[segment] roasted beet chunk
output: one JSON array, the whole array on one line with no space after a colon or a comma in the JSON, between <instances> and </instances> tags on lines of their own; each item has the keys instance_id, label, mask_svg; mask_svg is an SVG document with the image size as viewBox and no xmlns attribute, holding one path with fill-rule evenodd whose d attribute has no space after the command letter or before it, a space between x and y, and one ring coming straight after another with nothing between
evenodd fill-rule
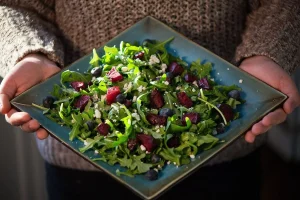
<instances>
[{"instance_id":1,"label":"roasted beet chunk","mask_svg":"<svg viewBox=\"0 0 300 200\"><path fill-rule=\"evenodd\" d=\"M146 171L145 177L150 180L153 181L153 180L157 180L158 178L158 172L156 170L152 169L150 169L147 173Z\"/></svg>"},{"instance_id":2,"label":"roasted beet chunk","mask_svg":"<svg viewBox=\"0 0 300 200\"><path fill-rule=\"evenodd\" d=\"M97 130L99 134L104 136L108 135L110 127L109 125L105 123L102 123L98 125Z\"/></svg>"},{"instance_id":3,"label":"roasted beet chunk","mask_svg":"<svg viewBox=\"0 0 300 200\"><path fill-rule=\"evenodd\" d=\"M86 95L83 95L81 96L75 100L74 105L75 107L80 109L80 112L82 112L90 99L90 96Z\"/></svg>"},{"instance_id":4,"label":"roasted beet chunk","mask_svg":"<svg viewBox=\"0 0 300 200\"><path fill-rule=\"evenodd\" d=\"M132 105L132 101L127 99L125 99L124 105L128 108Z\"/></svg>"},{"instance_id":5,"label":"roasted beet chunk","mask_svg":"<svg viewBox=\"0 0 300 200\"><path fill-rule=\"evenodd\" d=\"M221 112L222 112L227 122L229 122L229 121L233 120L234 116L234 112L232 108L232 107L227 104L222 103L224 104L220 104L217 106Z\"/></svg>"},{"instance_id":6,"label":"roasted beet chunk","mask_svg":"<svg viewBox=\"0 0 300 200\"><path fill-rule=\"evenodd\" d=\"M155 89L151 92L150 99L150 103L152 108L156 108L157 109L163 107L164 103L164 101L163 97L160 92L156 89Z\"/></svg>"},{"instance_id":7,"label":"roasted beet chunk","mask_svg":"<svg viewBox=\"0 0 300 200\"><path fill-rule=\"evenodd\" d=\"M82 89L83 90L87 88L87 86L84 82L76 81L75 82L71 82L71 86L77 91L80 91Z\"/></svg>"},{"instance_id":8,"label":"roasted beet chunk","mask_svg":"<svg viewBox=\"0 0 300 200\"><path fill-rule=\"evenodd\" d=\"M42 102L43 102L43 106L46 108L52 108L53 106L54 101L55 103L55 98L51 96L46 96L48 97L44 98Z\"/></svg>"},{"instance_id":9,"label":"roasted beet chunk","mask_svg":"<svg viewBox=\"0 0 300 200\"><path fill-rule=\"evenodd\" d=\"M188 117L192 123L192 124L196 124L200 122L200 115L199 113L191 112L192 113L187 113L182 116L182 122L185 126L186 124L185 118Z\"/></svg>"},{"instance_id":10,"label":"roasted beet chunk","mask_svg":"<svg viewBox=\"0 0 300 200\"><path fill-rule=\"evenodd\" d=\"M180 146L180 138L178 136L174 136L170 138L167 142L167 146L170 148L175 148L179 146Z\"/></svg>"},{"instance_id":11,"label":"roasted beet chunk","mask_svg":"<svg viewBox=\"0 0 300 200\"><path fill-rule=\"evenodd\" d=\"M182 66L175 62L173 62L169 65L168 70L170 72L175 76L181 75L183 73L184 69Z\"/></svg>"},{"instance_id":12,"label":"roasted beet chunk","mask_svg":"<svg viewBox=\"0 0 300 200\"><path fill-rule=\"evenodd\" d=\"M143 60L144 56L144 52L139 52L134 55L134 59L138 59Z\"/></svg>"},{"instance_id":13,"label":"roasted beet chunk","mask_svg":"<svg viewBox=\"0 0 300 200\"><path fill-rule=\"evenodd\" d=\"M138 141L146 148L146 151L151 152L157 147L157 141L150 135L142 134L138 134L137 137Z\"/></svg>"},{"instance_id":14,"label":"roasted beet chunk","mask_svg":"<svg viewBox=\"0 0 300 200\"><path fill-rule=\"evenodd\" d=\"M185 81L189 83L191 83L197 80L197 77L189 73L187 73L184 77Z\"/></svg>"},{"instance_id":15,"label":"roasted beet chunk","mask_svg":"<svg viewBox=\"0 0 300 200\"><path fill-rule=\"evenodd\" d=\"M115 102L116 101L116 97L120 94L120 90L118 86L115 86L108 88L106 97L106 101L108 105L109 105Z\"/></svg>"},{"instance_id":16,"label":"roasted beet chunk","mask_svg":"<svg viewBox=\"0 0 300 200\"><path fill-rule=\"evenodd\" d=\"M127 146L130 151L132 151L136 149L138 143L137 139L133 138L134 139L129 139L127 143Z\"/></svg>"},{"instance_id":17,"label":"roasted beet chunk","mask_svg":"<svg viewBox=\"0 0 300 200\"><path fill-rule=\"evenodd\" d=\"M146 117L150 124L155 125L166 125L167 119L168 118L164 116L160 116L155 114L149 113Z\"/></svg>"},{"instance_id":18,"label":"roasted beet chunk","mask_svg":"<svg viewBox=\"0 0 300 200\"><path fill-rule=\"evenodd\" d=\"M189 108L193 106L193 102L192 101L185 92L179 92L178 94L177 92L177 97L181 105L185 106L185 107Z\"/></svg>"},{"instance_id":19,"label":"roasted beet chunk","mask_svg":"<svg viewBox=\"0 0 300 200\"><path fill-rule=\"evenodd\" d=\"M199 87L206 90L210 90L211 88L208 82L207 77L206 79L205 77L197 81L198 87Z\"/></svg>"},{"instance_id":20,"label":"roasted beet chunk","mask_svg":"<svg viewBox=\"0 0 300 200\"><path fill-rule=\"evenodd\" d=\"M117 82L122 80L123 78L123 76L117 71L115 67L113 67L107 74L107 75L111 80L113 82Z\"/></svg>"}]
</instances>

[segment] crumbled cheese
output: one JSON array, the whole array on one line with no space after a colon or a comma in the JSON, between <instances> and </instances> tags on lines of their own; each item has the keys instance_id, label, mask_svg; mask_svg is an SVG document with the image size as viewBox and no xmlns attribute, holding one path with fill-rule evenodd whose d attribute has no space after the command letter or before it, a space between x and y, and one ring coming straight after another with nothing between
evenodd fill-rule
<instances>
[{"instance_id":1,"label":"crumbled cheese","mask_svg":"<svg viewBox=\"0 0 300 200\"><path fill-rule=\"evenodd\" d=\"M176 165L176 162L173 162L174 165Z\"/></svg>"},{"instance_id":2,"label":"crumbled cheese","mask_svg":"<svg viewBox=\"0 0 300 200\"><path fill-rule=\"evenodd\" d=\"M128 71L128 67L123 67L120 69L124 72L127 72Z\"/></svg>"},{"instance_id":3,"label":"crumbled cheese","mask_svg":"<svg viewBox=\"0 0 300 200\"><path fill-rule=\"evenodd\" d=\"M161 66L162 71L165 72L166 68L167 70L167 66L164 62Z\"/></svg>"},{"instance_id":4,"label":"crumbled cheese","mask_svg":"<svg viewBox=\"0 0 300 200\"><path fill-rule=\"evenodd\" d=\"M96 79L96 77L92 77L92 81L95 81Z\"/></svg>"},{"instance_id":5,"label":"crumbled cheese","mask_svg":"<svg viewBox=\"0 0 300 200\"><path fill-rule=\"evenodd\" d=\"M84 140L84 145L87 145L88 144L86 140Z\"/></svg>"},{"instance_id":6,"label":"crumbled cheese","mask_svg":"<svg viewBox=\"0 0 300 200\"><path fill-rule=\"evenodd\" d=\"M198 81L194 81L193 84L194 85L198 87L197 82Z\"/></svg>"},{"instance_id":7,"label":"crumbled cheese","mask_svg":"<svg viewBox=\"0 0 300 200\"><path fill-rule=\"evenodd\" d=\"M159 170L161 167L161 165L158 165Z\"/></svg>"},{"instance_id":8,"label":"crumbled cheese","mask_svg":"<svg viewBox=\"0 0 300 200\"><path fill-rule=\"evenodd\" d=\"M142 145L140 145L141 150L144 151L147 149Z\"/></svg>"},{"instance_id":9,"label":"crumbled cheese","mask_svg":"<svg viewBox=\"0 0 300 200\"><path fill-rule=\"evenodd\" d=\"M98 108L98 104L96 102L94 105L95 110L96 109Z\"/></svg>"},{"instance_id":10,"label":"crumbled cheese","mask_svg":"<svg viewBox=\"0 0 300 200\"><path fill-rule=\"evenodd\" d=\"M99 153L98 150L95 150L95 153L98 154Z\"/></svg>"},{"instance_id":11,"label":"crumbled cheese","mask_svg":"<svg viewBox=\"0 0 300 200\"><path fill-rule=\"evenodd\" d=\"M143 90L143 86L142 85L140 86L136 89L140 92L144 91Z\"/></svg>"},{"instance_id":12,"label":"crumbled cheese","mask_svg":"<svg viewBox=\"0 0 300 200\"><path fill-rule=\"evenodd\" d=\"M101 101L104 101L106 99L106 95L101 95Z\"/></svg>"},{"instance_id":13,"label":"crumbled cheese","mask_svg":"<svg viewBox=\"0 0 300 200\"><path fill-rule=\"evenodd\" d=\"M156 55L151 55L149 60L149 64L151 65L155 64L160 63L160 61L157 57Z\"/></svg>"},{"instance_id":14,"label":"crumbled cheese","mask_svg":"<svg viewBox=\"0 0 300 200\"><path fill-rule=\"evenodd\" d=\"M146 151L146 154L150 154L150 152Z\"/></svg>"},{"instance_id":15,"label":"crumbled cheese","mask_svg":"<svg viewBox=\"0 0 300 200\"><path fill-rule=\"evenodd\" d=\"M97 93L93 94L92 98L94 100L92 101L96 101L100 98L98 98L98 94Z\"/></svg>"},{"instance_id":16,"label":"crumbled cheese","mask_svg":"<svg viewBox=\"0 0 300 200\"><path fill-rule=\"evenodd\" d=\"M213 129L213 130L212 134L215 135L217 135L217 133L216 129Z\"/></svg>"},{"instance_id":17,"label":"crumbled cheese","mask_svg":"<svg viewBox=\"0 0 300 200\"><path fill-rule=\"evenodd\" d=\"M212 81L214 81L214 78L209 79Z\"/></svg>"},{"instance_id":18,"label":"crumbled cheese","mask_svg":"<svg viewBox=\"0 0 300 200\"><path fill-rule=\"evenodd\" d=\"M195 155L191 154L190 157L192 159L196 158L195 157Z\"/></svg>"},{"instance_id":19,"label":"crumbled cheese","mask_svg":"<svg viewBox=\"0 0 300 200\"><path fill-rule=\"evenodd\" d=\"M95 109L95 117L99 119L100 117L101 119L101 114L99 110L97 109Z\"/></svg>"},{"instance_id":20,"label":"crumbled cheese","mask_svg":"<svg viewBox=\"0 0 300 200\"><path fill-rule=\"evenodd\" d=\"M140 116L136 113L132 113L132 117L136 119L138 121L140 121Z\"/></svg>"},{"instance_id":21,"label":"crumbled cheese","mask_svg":"<svg viewBox=\"0 0 300 200\"><path fill-rule=\"evenodd\" d=\"M166 84L164 85L169 85L169 82L167 81L163 82Z\"/></svg>"},{"instance_id":22,"label":"crumbled cheese","mask_svg":"<svg viewBox=\"0 0 300 200\"><path fill-rule=\"evenodd\" d=\"M144 92L146 89L145 85L143 88Z\"/></svg>"},{"instance_id":23,"label":"crumbled cheese","mask_svg":"<svg viewBox=\"0 0 300 200\"><path fill-rule=\"evenodd\" d=\"M241 79L240 78L239 83L243 83L243 80Z\"/></svg>"},{"instance_id":24,"label":"crumbled cheese","mask_svg":"<svg viewBox=\"0 0 300 200\"><path fill-rule=\"evenodd\" d=\"M134 96L132 100L132 102L136 102L137 96Z\"/></svg>"},{"instance_id":25,"label":"crumbled cheese","mask_svg":"<svg viewBox=\"0 0 300 200\"><path fill-rule=\"evenodd\" d=\"M195 92L196 91L194 87L192 90L192 92Z\"/></svg>"},{"instance_id":26,"label":"crumbled cheese","mask_svg":"<svg viewBox=\"0 0 300 200\"><path fill-rule=\"evenodd\" d=\"M155 131L158 133L161 131L158 129Z\"/></svg>"},{"instance_id":27,"label":"crumbled cheese","mask_svg":"<svg viewBox=\"0 0 300 200\"><path fill-rule=\"evenodd\" d=\"M157 172L158 172L158 169L156 168L153 169Z\"/></svg>"},{"instance_id":28,"label":"crumbled cheese","mask_svg":"<svg viewBox=\"0 0 300 200\"><path fill-rule=\"evenodd\" d=\"M117 122L117 120L115 119L111 120L114 122Z\"/></svg>"},{"instance_id":29,"label":"crumbled cheese","mask_svg":"<svg viewBox=\"0 0 300 200\"><path fill-rule=\"evenodd\" d=\"M163 70L161 70L157 71L161 74L164 73Z\"/></svg>"},{"instance_id":30,"label":"crumbled cheese","mask_svg":"<svg viewBox=\"0 0 300 200\"><path fill-rule=\"evenodd\" d=\"M75 124L73 123L77 122L73 119L71 121L71 123Z\"/></svg>"},{"instance_id":31,"label":"crumbled cheese","mask_svg":"<svg viewBox=\"0 0 300 200\"><path fill-rule=\"evenodd\" d=\"M177 85L176 90L180 90L182 88L178 86Z\"/></svg>"},{"instance_id":32,"label":"crumbled cheese","mask_svg":"<svg viewBox=\"0 0 300 200\"><path fill-rule=\"evenodd\" d=\"M167 162L168 166L171 162L169 161Z\"/></svg>"}]
</instances>

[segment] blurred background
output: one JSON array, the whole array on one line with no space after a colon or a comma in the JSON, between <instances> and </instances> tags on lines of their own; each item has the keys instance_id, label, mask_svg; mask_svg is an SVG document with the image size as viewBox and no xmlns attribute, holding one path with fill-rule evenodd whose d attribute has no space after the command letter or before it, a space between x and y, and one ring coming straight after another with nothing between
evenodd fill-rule
<instances>
[{"instance_id":1,"label":"blurred background","mask_svg":"<svg viewBox=\"0 0 300 200\"><path fill-rule=\"evenodd\" d=\"M4 116L0 116L0 200L42 200L46 199L45 173L44 168L44 163L36 147L35 138L34 134L25 134L20 129L9 126L5 121ZM272 129L269 133L268 142L263 148L261 152L261 167L262 173L261 200L300 199L300 193L297 191L300 180L300 138L299 134L300 130L300 110L299 108L290 115L285 123ZM300 87L300 70L297 70L293 77L299 89Z\"/></svg>"}]
</instances>

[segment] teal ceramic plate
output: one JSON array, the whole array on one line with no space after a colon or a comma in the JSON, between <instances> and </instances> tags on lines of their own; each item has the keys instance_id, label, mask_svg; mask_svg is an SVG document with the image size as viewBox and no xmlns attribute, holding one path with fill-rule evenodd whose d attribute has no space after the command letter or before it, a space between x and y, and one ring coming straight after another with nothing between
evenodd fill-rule
<instances>
[{"instance_id":1,"label":"teal ceramic plate","mask_svg":"<svg viewBox=\"0 0 300 200\"><path fill-rule=\"evenodd\" d=\"M27 105L36 104L41 104L43 98L49 94L54 84L59 83L61 74L57 74L49 79L25 92L12 100L12 104L18 109L29 113L33 118L38 120L43 127L49 131L51 135L83 157L88 161L122 183L144 199L152 199L157 197L168 189L194 172L206 161L218 153L240 136L256 122L269 112L284 102L287 97L283 94L251 76L217 56L173 30L164 24L151 17L146 17L113 39L106 43L107 46L119 45L120 41L133 42L137 41L141 42L145 39L154 39L162 41L171 37L175 38L168 47L170 53L179 56L189 63L198 59L205 60L213 63L214 69L212 74L218 83L228 85L235 84L241 87L244 92L242 97L248 102L240 109L241 118L233 122L227 132L218 137L227 141L212 149L201 153L188 165L177 168L173 165L169 165L162 171L158 180L154 181L148 181L141 174L132 178L123 176L119 177L115 173L119 166L111 166L101 161L95 162L90 160L98 156L92 151L81 154L78 149L84 145L80 140L69 141L69 135L70 129L61 126L51 121L43 115L41 111L31 106L24 106L23 104ZM82 72L86 71L91 55L91 53L72 64L66 69L75 70ZM104 54L103 47L98 49L99 56Z\"/></svg>"}]
</instances>

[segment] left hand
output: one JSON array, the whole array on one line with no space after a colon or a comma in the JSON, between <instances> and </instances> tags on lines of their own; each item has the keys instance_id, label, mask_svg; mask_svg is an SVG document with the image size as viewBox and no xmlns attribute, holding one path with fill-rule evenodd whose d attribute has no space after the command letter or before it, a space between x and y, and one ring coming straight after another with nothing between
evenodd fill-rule
<instances>
[{"instance_id":1,"label":"left hand","mask_svg":"<svg viewBox=\"0 0 300 200\"><path fill-rule=\"evenodd\" d=\"M272 112L268 114L260 121L252 126L252 128L247 132L245 136L245 140L250 143L254 143L255 137L268 131L271 127L279 124L285 121L288 114L292 113L293 110L300 105L300 96L297 88L295 84L289 75L277 64L271 59L267 57L263 56L255 56L246 59L241 63L240 68L248 73L280 91L288 96L288 98L284 103L282 108L279 108Z\"/></svg>"}]
</instances>

